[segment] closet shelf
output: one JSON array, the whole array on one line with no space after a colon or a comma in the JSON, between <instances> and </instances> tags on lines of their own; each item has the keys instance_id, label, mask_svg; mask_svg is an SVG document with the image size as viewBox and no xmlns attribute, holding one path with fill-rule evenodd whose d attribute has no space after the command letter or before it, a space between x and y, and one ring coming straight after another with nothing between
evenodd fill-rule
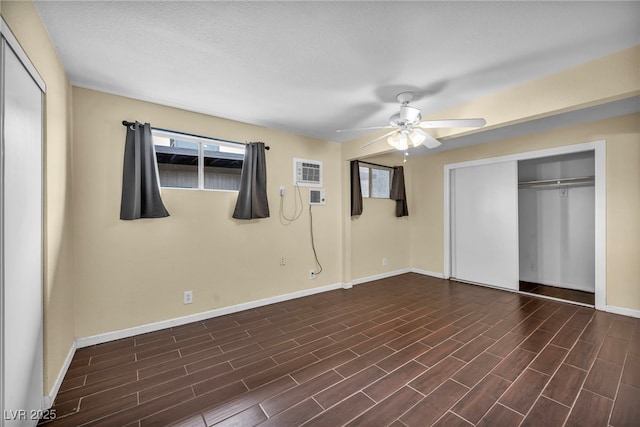
<instances>
[{"instance_id":1,"label":"closet shelf","mask_svg":"<svg viewBox=\"0 0 640 427\"><path fill-rule=\"evenodd\" d=\"M595 182L595 176L587 176L585 177L561 178L544 180L524 181L518 183L518 188L536 188L572 186L584 186L593 185Z\"/></svg>"}]
</instances>

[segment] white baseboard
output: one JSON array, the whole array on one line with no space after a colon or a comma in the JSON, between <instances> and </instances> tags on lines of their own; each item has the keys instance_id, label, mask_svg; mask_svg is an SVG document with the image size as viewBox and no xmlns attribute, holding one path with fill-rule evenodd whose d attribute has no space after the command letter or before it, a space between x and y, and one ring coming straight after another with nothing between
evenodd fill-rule
<instances>
[{"instance_id":1,"label":"white baseboard","mask_svg":"<svg viewBox=\"0 0 640 427\"><path fill-rule=\"evenodd\" d=\"M605 305L604 310L605 311L611 313L627 316L631 317L640 318L640 310L631 309L627 308Z\"/></svg>"},{"instance_id":2,"label":"white baseboard","mask_svg":"<svg viewBox=\"0 0 640 427\"><path fill-rule=\"evenodd\" d=\"M338 283L276 296L248 302L181 317L142 325L121 330L85 337L80 337L76 339L76 347L81 348L142 334L204 320L258 307L324 292L344 288L348 288L348 284Z\"/></svg>"},{"instance_id":3,"label":"white baseboard","mask_svg":"<svg viewBox=\"0 0 640 427\"><path fill-rule=\"evenodd\" d=\"M222 308L177 318L142 325L135 327L84 337L78 337L74 340L63 365L49 394L43 397L43 409L51 408L77 349L159 330L203 320L284 301L342 288L347 289L351 288L352 283L338 283L330 285L303 290Z\"/></svg>"},{"instance_id":4,"label":"white baseboard","mask_svg":"<svg viewBox=\"0 0 640 427\"><path fill-rule=\"evenodd\" d=\"M209 311L125 329L86 337L78 337L72 343L71 347L49 394L43 397L43 409L50 409L56 397L77 349L159 330L216 317L258 307L302 297L338 289L349 289L355 284L361 284L410 272L440 278L444 278L443 274L412 268L398 270L353 280L352 282L340 283L299 291L226 307ZM606 305L604 311L627 316L640 318L640 310L617 307Z\"/></svg>"},{"instance_id":5,"label":"white baseboard","mask_svg":"<svg viewBox=\"0 0 640 427\"><path fill-rule=\"evenodd\" d=\"M396 276L398 275L407 273L411 271L408 267L407 269L402 269L383 273L375 275L365 277L352 280L352 284L355 285L361 284L390 277Z\"/></svg>"},{"instance_id":6,"label":"white baseboard","mask_svg":"<svg viewBox=\"0 0 640 427\"><path fill-rule=\"evenodd\" d=\"M64 378L69 368L77 348L77 343L75 339L71 345L70 349L65 360L51 389L48 395L43 396L43 409L46 410L51 408L60 388Z\"/></svg>"},{"instance_id":7,"label":"white baseboard","mask_svg":"<svg viewBox=\"0 0 640 427\"><path fill-rule=\"evenodd\" d=\"M444 279L444 274L442 273L438 273L416 268L411 268L410 271L414 273L425 275L442 279Z\"/></svg>"}]
</instances>

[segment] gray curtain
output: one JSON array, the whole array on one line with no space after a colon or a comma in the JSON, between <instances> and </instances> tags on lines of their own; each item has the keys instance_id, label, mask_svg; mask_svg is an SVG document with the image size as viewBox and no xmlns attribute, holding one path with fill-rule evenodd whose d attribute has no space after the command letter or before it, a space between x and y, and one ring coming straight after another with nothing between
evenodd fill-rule
<instances>
[{"instance_id":1,"label":"gray curtain","mask_svg":"<svg viewBox=\"0 0 640 427\"><path fill-rule=\"evenodd\" d=\"M137 122L129 126L128 124L125 145L121 205L120 220L130 220L142 218L160 218L170 216L163 203L160 193L157 169L157 162L151 132L151 126L147 123L143 125Z\"/></svg>"},{"instance_id":2,"label":"gray curtain","mask_svg":"<svg viewBox=\"0 0 640 427\"><path fill-rule=\"evenodd\" d=\"M357 216L362 214L363 210L363 204L361 186L360 176L359 171L359 161L351 161L350 164L351 195L351 216Z\"/></svg>"},{"instance_id":3,"label":"gray curtain","mask_svg":"<svg viewBox=\"0 0 640 427\"><path fill-rule=\"evenodd\" d=\"M392 180L392 184L390 194L390 198L396 201L396 217L401 217L409 215L406 197L404 177L404 171L402 166L394 167L394 172Z\"/></svg>"},{"instance_id":4,"label":"gray curtain","mask_svg":"<svg viewBox=\"0 0 640 427\"><path fill-rule=\"evenodd\" d=\"M265 150L265 145L261 142L253 142L246 145L245 154L242 169L240 187L236 205L233 214L233 218L240 219L245 219L266 218L270 216L266 190L267 180Z\"/></svg>"}]
</instances>

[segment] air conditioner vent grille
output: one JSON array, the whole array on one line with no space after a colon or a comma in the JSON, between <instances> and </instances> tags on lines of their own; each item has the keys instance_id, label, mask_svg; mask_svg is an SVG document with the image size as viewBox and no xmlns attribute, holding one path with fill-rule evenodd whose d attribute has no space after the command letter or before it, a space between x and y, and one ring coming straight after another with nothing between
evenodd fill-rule
<instances>
[{"instance_id":1,"label":"air conditioner vent grille","mask_svg":"<svg viewBox=\"0 0 640 427\"><path fill-rule=\"evenodd\" d=\"M322 162L297 158L293 158L293 177L294 185L313 187L322 187Z\"/></svg>"}]
</instances>

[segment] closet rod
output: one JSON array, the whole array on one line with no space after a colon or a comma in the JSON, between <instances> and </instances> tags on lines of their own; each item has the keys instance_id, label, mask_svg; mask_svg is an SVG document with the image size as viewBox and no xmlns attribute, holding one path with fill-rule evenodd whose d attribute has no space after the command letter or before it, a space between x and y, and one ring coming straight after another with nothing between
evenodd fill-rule
<instances>
[{"instance_id":1,"label":"closet rod","mask_svg":"<svg viewBox=\"0 0 640 427\"><path fill-rule=\"evenodd\" d=\"M595 176L587 176L585 177L563 178L556 179L540 180L518 182L518 188L539 188L548 187L569 186L590 185L595 182Z\"/></svg>"}]
</instances>

